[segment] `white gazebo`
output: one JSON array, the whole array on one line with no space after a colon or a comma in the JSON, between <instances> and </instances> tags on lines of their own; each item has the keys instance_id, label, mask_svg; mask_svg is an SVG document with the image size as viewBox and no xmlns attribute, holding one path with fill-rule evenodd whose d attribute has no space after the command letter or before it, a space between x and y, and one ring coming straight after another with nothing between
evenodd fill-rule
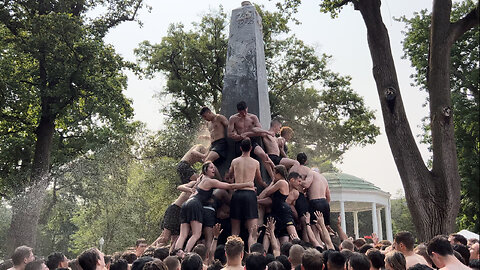
<instances>
[{"instance_id":1,"label":"white gazebo","mask_svg":"<svg viewBox=\"0 0 480 270\"><path fill-rule=\"evenodd\" d=\"M381 190L373 184L369 182L349 174L341 173L334 173L328 172L323 174L328 181L331 195L331 200L330 204L331 212L339 212L341 216L341 225L343 230L346 231L345 212L352 212L354 220L354 230L355 238L359 238L358 221L358 212L368 211L372 211L372 222L373 232L377 234L380 240L384 239L382 228L382 222L381 209L385 207L386 240L393 241L391 215L390 194Z\"/></svg>"}]
</instances>

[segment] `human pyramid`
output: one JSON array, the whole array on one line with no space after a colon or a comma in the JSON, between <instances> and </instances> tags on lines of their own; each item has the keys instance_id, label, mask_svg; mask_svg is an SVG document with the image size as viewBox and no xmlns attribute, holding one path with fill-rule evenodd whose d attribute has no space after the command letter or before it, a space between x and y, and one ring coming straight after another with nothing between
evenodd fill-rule
<instances>
[{"instance_id":1,"label":"human pyramid","mask_svg":"<svg viewBox=\"0 0 480 270\"><path fill-rule=\"evenodd\" d=\"M293 129L283 126L279 120L272 120L269 131L262 129L258 117L248 112L247 104L243 101L237 104L237 113L231 116L228 121L225 116L213 113L208 107L203 107L199 114L207 122L211 143L209 151L203 145L195 145L185 154L176 167L182 183L178 187L182 194L166 209L162 226L163 232L152 245L159 246L167 245L171 240L171 251L175 249L190 252L203 234L206 246L213 252L217 242L224 244L228 235L240 235L243 228L248 234L248 248L262 238L265 249L276 247L288 241L299 239L298 232L301 232L302 240L320 246L331 247L331 241L325 241L329 233L333 232L330 227L330 195L327 181L317 170L306 167L307 156L303 153L299 153L296 160L288 158L286 144L293 136ZM223 179L214 163L223 162L227 156L228 146L225 134L235 142L235 156L228 171ZM265 168L272 181L268 184L261 178L260 165L255 156L262 161ZM192 167L196 162L204 162L199 176ZM254 183L264 189L258 195ZM265 150L260 146L262 139ZM246 227L241 228L242 221Z\"/></svg>"}]
</instances>

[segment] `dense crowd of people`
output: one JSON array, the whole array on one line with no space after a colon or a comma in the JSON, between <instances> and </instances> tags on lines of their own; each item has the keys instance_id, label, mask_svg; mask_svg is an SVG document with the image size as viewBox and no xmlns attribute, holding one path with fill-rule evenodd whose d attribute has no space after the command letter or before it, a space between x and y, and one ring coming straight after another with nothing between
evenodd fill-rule
<instances>
[{"instance_id":1,"label":"dense crowd of people","mask_svg":"<svg viewBox=\"0 0 480 270\"><path fill-rule=\"evenodd\" d=\"M17 247L10 260L3 263L0 270L106 270L163 270L250 269L288 270L292 269L311 270L373 270L382 269L395 270L460 269L479 268L479 239L465 239L462 235L438 236L425 243L416 244L414 236L408 232L396 233L393 243L385 240L380 241L374 233L371 240L349 238L342 229L340 217L337 221L337 233L330 226L330 193L327 180L317 169L307 167L307 154L298 152L296 160L288 158L287 142L292 139L293 130L275 119L271 122L269 130L263 130L257 116L249 113L245 102L238 102L237 107L238 112L228 119L223 115L215 114L207 107L201 108L200 115L207 123L211 141L210 149L196 144L185 154L177 166L179 176L178 189L181 193L165 212L160 236L150 245L145 239L137 240L135 248L106 256L96 248L87 249L75 259L70 261L61 253L53 253L44 260L35 257L31 248L24 246ZM234 158L223 176L217 168L233 154ZM262 179L260 160L269 177ZM197 173L193 167L195 163L202 163L201 172ZM232 141L235 150L229 151Z\"/></svg>"}]
</instances>

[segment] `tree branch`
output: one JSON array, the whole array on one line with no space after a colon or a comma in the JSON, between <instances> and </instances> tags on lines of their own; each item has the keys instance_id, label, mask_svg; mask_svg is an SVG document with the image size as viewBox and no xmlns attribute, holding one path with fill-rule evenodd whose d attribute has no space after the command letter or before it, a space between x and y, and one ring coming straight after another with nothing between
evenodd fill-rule
<instances>
[{"instance_id":1,"label":"tree branch","mask_svg":"<svg viewBox=\"0 0 480 270\"><path fill-rule=\"evenodd\" d=\"M480 1L477 5L476 8L472 10L466 15L461 19L455 22L450 24L450 26L448 38L450 44L452 44L457 40L466 32L472 28L478 25L479 25L479 9Z\"/></svg>"}]
</instances>

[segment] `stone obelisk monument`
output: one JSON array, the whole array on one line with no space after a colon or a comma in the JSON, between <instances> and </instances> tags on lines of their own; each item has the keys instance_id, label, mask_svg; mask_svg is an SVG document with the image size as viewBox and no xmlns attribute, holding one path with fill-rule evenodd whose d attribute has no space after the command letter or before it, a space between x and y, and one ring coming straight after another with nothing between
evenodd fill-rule
<instances>
[{"instance_id":1,"label":"stone obelisk monument","mask_svg":"<svg viewBox=\"0 0 480 270\"><path fill-rule=\"evenodd\" d=\"M237 113L236 104L241 101L246 101L248 108L248 112L257 115L264 129L268 129L271 120L266 71L261 17L257 12L254 6L249 1L243 1L241 7L233 10L231 18L227 52L226 67L224 78L224 85L222 93L222 102L221 113L228 118L233 114Z\"/></svg>"}]
</instances>

